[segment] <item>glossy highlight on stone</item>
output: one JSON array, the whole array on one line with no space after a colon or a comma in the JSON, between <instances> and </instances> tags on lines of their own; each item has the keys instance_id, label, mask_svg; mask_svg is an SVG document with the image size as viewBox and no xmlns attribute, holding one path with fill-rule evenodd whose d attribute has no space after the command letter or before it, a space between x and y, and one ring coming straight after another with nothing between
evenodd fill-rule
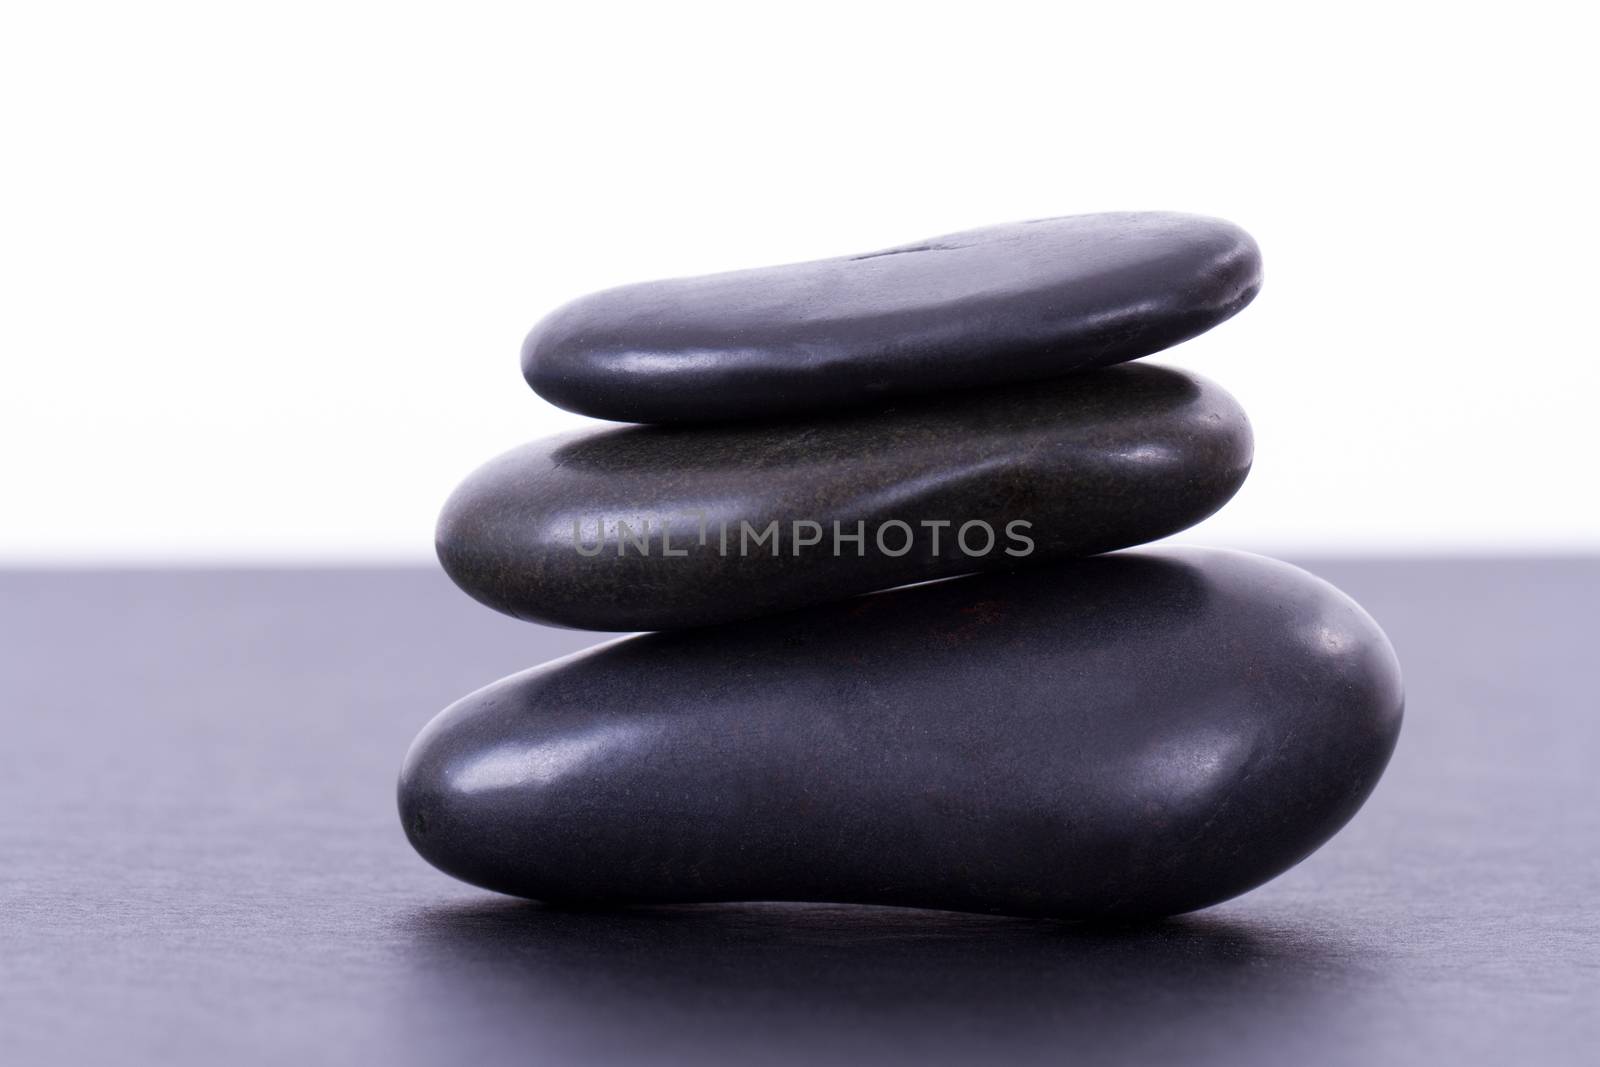
<instances>
[{"instance_id":1,"label":"glossy highlight on stone","mask_svg":"<svg viewBox=\"0 0 1600 1067\"><path fill-rule=\"evenodd\" d=\"M1189 527L1221 507L1242 485L1252 458L1251 428L1234 398L1209 381L1174 369L1134 363L1056 381L904 402L890 409L825 420L691 427L610 428L535 442L495 459L470 476L448 500L435 539L443 568L462 589L491 607L523 619L568 627L620 631L689 627L753 617L933 578L1052 561L1145 543Z\"/></svg>"},{"instance_id":2,"label":"glossy highlight on stone","mask_svg":"<svg viewBox=\"0 0 1600 1067\"><path fill-rule=\"evenodd\" d=\"M523 347L523 373L537 394L560 407L599 418L635 422L697 422L821 413L917 394L1047 379L1149 355L1204 332L1247 306L1261 285L1261 254L1248 233L1223 220L1165 211L1067 216L972 230L864 255L625 286L582 297L554 312L533 329Z\"/></svg>"},{"instance_id":3,"label":"glossy highlight on stone","mask_svg":"<svg viewBox=\"0 0 1600 1067\"><path fill-rule=\"evenodd\" d=\"M492 684L443 711L412 744L398 785L401 819L413 846L436 867L478 886L535 899L590 905L766 900L868 903L1084 919L1161 916L1207 906L1251 889L1298 862L1338 830L1371 793L1395 746L1403 705L1399 668L1383 632L1358 606L1327 583L1285 563L1222 549L1141 549L1020 572L976 576L900 589L742 625L629 637Z\"/></svg>"}]
</instances>

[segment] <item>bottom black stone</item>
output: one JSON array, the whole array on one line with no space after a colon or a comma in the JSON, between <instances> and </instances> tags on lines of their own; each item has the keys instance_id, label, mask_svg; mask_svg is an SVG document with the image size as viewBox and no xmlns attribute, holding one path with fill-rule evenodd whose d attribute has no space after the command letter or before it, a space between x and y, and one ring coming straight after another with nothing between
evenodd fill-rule
<instances>
[{"instance_id":1,"label":"bottom black stone","mask_svg":"<svg viewBox=\"0 0 1600 1067\"><path fill-rule=\"evenodd\" d=\"M1048 568L930 583L740 625L627 638L495 683L448 708L416 738L400 776L399 806L406 833L425 859L460 879L513 895L582 904L763 900L851 902L1077 918L1157 916L1205 907L1257 886L1301 860L1344 825L1369 795L1394 749L1403 711L1399 664L1374 620L1335 588L1290 565L1245 553L1194 549L1153 549L1112 554Z\"/></svg>"}]
</instances>

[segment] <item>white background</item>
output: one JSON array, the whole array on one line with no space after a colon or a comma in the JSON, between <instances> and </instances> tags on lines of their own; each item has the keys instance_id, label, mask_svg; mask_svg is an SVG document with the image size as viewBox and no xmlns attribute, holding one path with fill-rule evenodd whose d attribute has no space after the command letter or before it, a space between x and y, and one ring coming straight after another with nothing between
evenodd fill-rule
<instances>
[{"instance_id":1,"label":"white background","mask_svg":"<svg viewBox=\"0 0 1600 1067\"><path fill-rule=\"evenodd\" d=\"M1217 379L1242 400L1257 430L1256 472L1230 508L1182 538L1276 551L1562 551L1600 548L1595 468L1597 210L1595 33L1581 5L1005 5L413 5L395 4L7 4L0 18L0 360L0 563L427 560L436 510L457 479L498 450L583 421L544 405L520 381L517 352L526 329L559 302L616 283L864 251L992 222L1105 209L1177 209L1225 216L1253 231L1265 252L1265 291L1241 317L1161 358Z\"/></svg>"}]
</instances>

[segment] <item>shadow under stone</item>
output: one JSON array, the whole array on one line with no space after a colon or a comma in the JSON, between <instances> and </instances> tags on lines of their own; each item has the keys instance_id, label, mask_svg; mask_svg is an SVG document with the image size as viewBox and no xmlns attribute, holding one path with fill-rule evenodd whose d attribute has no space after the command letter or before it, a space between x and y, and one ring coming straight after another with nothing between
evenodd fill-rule
<instances>
[{"instance_id":1,"label":"shadow under stone","mask_svg":"<svg viewBox=\"0 0 1600 1067\"><path fill-rule=\"evenodd\" d=\"M564 1062L809 1063L845 1059L885 1062L1096 1062L1176 1056L1188 1062L1284 1062L1301 1051L1328 1050L1366 997L1365 963L1314 932L1203 915L1137 925L1104 926L847 905L739 904L584 911L506 899L429 909L404 919L400 930L410 964L400 1029L413 1056L433 1044L458 1056L550 1057Z\"/></svg>"}]
</instances>

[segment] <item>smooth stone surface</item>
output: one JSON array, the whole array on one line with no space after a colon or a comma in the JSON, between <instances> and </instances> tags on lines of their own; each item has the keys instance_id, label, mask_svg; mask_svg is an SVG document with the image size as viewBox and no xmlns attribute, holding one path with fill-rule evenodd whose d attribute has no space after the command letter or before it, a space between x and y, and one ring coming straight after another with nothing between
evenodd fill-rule
<instances>
[{"instance_id":1,"label":"smooth stone surface","mask_svg":"<svg viewBox=\"0 0 1600 1067\"><path fill-rule=\"evenodd\" d=\"M1151 211L1071 216L977 229L864 255L619 287L584 297L557 310L533 329L523 346L523 374L537 393L562 408L605 419L644 422L712 421L830 410L912 394L1043 379L1145 356L1198 335L1239 312L1255 295L1262 279L1259 249L1247 233L1222 219Z\"/></svg>"},{"instance_id":2,"label":"smooth stone surface","mask_svg":"<svg viewBox=\"0 0 1600 1067\"><path fill-rule=\"evenodd\" d=\"M1251 889L1298 862L1339 830L1369 795L1391 755L1402 719L1401 673L1389 643L1374 621L1334 587L1288 564L1233 551L1153 548L1012 574L984 575L904 589L740 626L627 638L503 680L462 699L429 724L412 745L399 779L399 813L412 844L430 863L463 880L508 894L586 904L778 900L863 903L1077 918L1156 916L1200 908Z\"/></svg>"},{"instance_id":3,"label":"smooth stone surface","mask_svg":"<svg viewBox=\"0 0 1600 1067\"><path fill-rule=\"evenodd\" d=\"M1215 512L1236 492L1250 468L1252 441L1248 421L1232 397L1208 381L1170 368L1129 364L1062 381L905 403L896 409L819 422L609 429L534 442L495 459L467 478L443 508L437 531L438 556L454 582L483 603L517 617L561 626L616 631L669 629L747 618L932 578L1055 560L1141 544L1178 531Z\"/></svg>"}]
</instances>

